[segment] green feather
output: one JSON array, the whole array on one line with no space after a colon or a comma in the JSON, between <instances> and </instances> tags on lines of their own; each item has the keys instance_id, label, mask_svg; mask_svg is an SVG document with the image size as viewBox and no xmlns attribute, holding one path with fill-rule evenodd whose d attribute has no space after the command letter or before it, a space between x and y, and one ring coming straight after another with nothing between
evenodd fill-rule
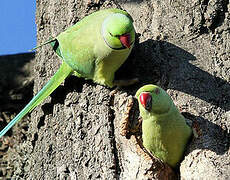
<instances>
[{"instance_id":1,"label":"green feather","mask_svg":"<svg viewBox=\"0 0 230 180\"><path fill-rule=\"evenodd\" d=\"M177 166L182 158L188 141L192 133L191 128L187 125L185 120L183 116L182 116L170 97L163 89L157 86L153 85L146 85L139 89L136 93L136 97L139 103L140 114L143 120L142 123L142 135L143 143L144 147L150 151L153 155L159 158L173 167ZM141 102L140 98L142 94L148 92L151 97L151 101L149 105L151 108L150 110L145 108Z\"/></svg>"}]
</instances>

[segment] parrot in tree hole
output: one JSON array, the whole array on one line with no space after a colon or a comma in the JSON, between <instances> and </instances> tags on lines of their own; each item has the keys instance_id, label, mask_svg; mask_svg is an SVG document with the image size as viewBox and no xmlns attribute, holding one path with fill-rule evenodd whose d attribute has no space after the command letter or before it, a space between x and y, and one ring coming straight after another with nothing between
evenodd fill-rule
<instances>
[{"instance_id":1,"label":"parrot in tree hole","mask_svg":"<svg viewBox=\"0 0 230 180\"><path fill-rule=\"evenodd\" d=\"M150 84L142 87L137 91L135 96L138 100L139 108L142 119L142 134L143 146L148 150L154 155L174 168L179 164L182 158L187 144L192 134L192 129L186 123L185 118L181 114L173 102L170 96L161 88L155 85Z\"/></svg>"}]
</instances>

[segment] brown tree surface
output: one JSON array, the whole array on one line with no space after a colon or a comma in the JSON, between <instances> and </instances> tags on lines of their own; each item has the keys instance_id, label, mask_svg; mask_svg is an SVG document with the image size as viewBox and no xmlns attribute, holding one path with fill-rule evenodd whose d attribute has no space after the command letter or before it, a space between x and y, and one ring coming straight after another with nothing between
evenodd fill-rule
<instances>
[{"instance_id":1,"label":"brown tree surface","mask_svg":"<svg viewBox=\"0 0 230 180\"><path fill-rule=\"evenodd\" d=\"M36 16L38 44L47 40L51 36L55 36L85 16L97 10L113 7L125 9L132 15L138 36L136 44L131 55L128 60L116 74L117 79L138 77L140 82L133 86L121 89L111 95L111 89L74 77L69 78L41 105L32 112L26 135L26 139L15 147L8 156L9 162L13 168L13 177L27 179L162 179L171 179L173 174L165 167L160 174L158 166L140 156L132 136L129 140L120 135L120 125L126 106L128 96L133 95L140 86L149 83L156 84L164 88L172 97L175 103L183 113L185 117L195 122L199 131L197 138L193 138L187 149L185 156L179 169L180 179L229 179L230 175L229 133L230 125L230 64L229 60L230 46L230 16L229 11L230 5L228 0L202 0L198 1L180 0L124 0L118 1L96 0L71 1L65 0L60 1L52 0L37 0L37 11ZM35 70L34 93L37 93L57 70L61 62L49 46L44 46L38 50L35 59L36 63Z\"/></svg>"}]
</instances>

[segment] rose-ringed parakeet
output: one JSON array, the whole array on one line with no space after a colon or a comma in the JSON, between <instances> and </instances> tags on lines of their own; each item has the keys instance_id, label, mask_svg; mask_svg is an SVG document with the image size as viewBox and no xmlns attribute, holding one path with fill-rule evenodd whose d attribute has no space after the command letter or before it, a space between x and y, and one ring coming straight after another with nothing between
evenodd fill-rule
<instances>
[{"instance_id":1,"label":"rose-ringed parakeet","mask_svg":"<svg viewBox=\"0 0 230 180\"><path fill-rule=\"evenodd\" d=\"M132 49L135 39L135 32L131 16L125 11L118 9L107 9L98 11L87 16L77 23L63 32L55 38L53 38L49 41L41 45L51 43L55 52L60 56L63 61L61 66L55 74L41 90L11 122L0 132L0 138L18 121L23 118L26 114L30 112L37 106L59 86L64 80L68 76L72 74L76 75L78 77L82 77L86 79L90 79L99 84L110 87L114 87L114 75L118 68L122 65L129 55Z\"/></svg>"},{"instance_id":2,"label":"rose-ringed parakeet","mask_svg":"<svg viewBox=\"0 0 230 180\"><path fill-rule=\"evenodd\" d=\"M140 114L142 118L142 138L144 147L148 150L155 156L167 163L172 167L176 167L179 163L182 158L187 143L190 138L192 133L192 129L187 125L185 119L181 114L173 102L170 96L161 88L155 85L145 85L138 90L135 95L138 100L139 106Z\"/></svg>"}]
</instances>

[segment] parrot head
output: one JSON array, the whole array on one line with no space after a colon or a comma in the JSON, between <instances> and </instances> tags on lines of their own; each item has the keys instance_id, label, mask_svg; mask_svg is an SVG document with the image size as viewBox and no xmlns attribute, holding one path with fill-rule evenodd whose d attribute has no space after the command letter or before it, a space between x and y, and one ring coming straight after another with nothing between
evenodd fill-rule
<instances>
[{"instance_id":1,"label":"parrot head","mask_svg":"<svg viewBox=\"0 0 230 180\"><path fill-rule=\"evenodd\" d=\"M110 48L118 50L121 49L132 48L135 40L135 31L133 26L133 22L132 18L127 16L123 14L118 13L114 13L106 18L103 23L102 26L102 34L104 39L106 43Z\"/></svg>"},{"instance_id":2,"label":"parrot head","mask_svg":"<svg viewBox=\"0 0 230 180\"><path fill-rule=\"evenodd\" d=\"M137 91L135 96L138 100L140 111L142 111L155 114L160 114L167 113L170 109L171 105L173 104L171 99L169 95L161 88L155 85L146 85L142 87Z\"/></svg>"}]
</instances>

